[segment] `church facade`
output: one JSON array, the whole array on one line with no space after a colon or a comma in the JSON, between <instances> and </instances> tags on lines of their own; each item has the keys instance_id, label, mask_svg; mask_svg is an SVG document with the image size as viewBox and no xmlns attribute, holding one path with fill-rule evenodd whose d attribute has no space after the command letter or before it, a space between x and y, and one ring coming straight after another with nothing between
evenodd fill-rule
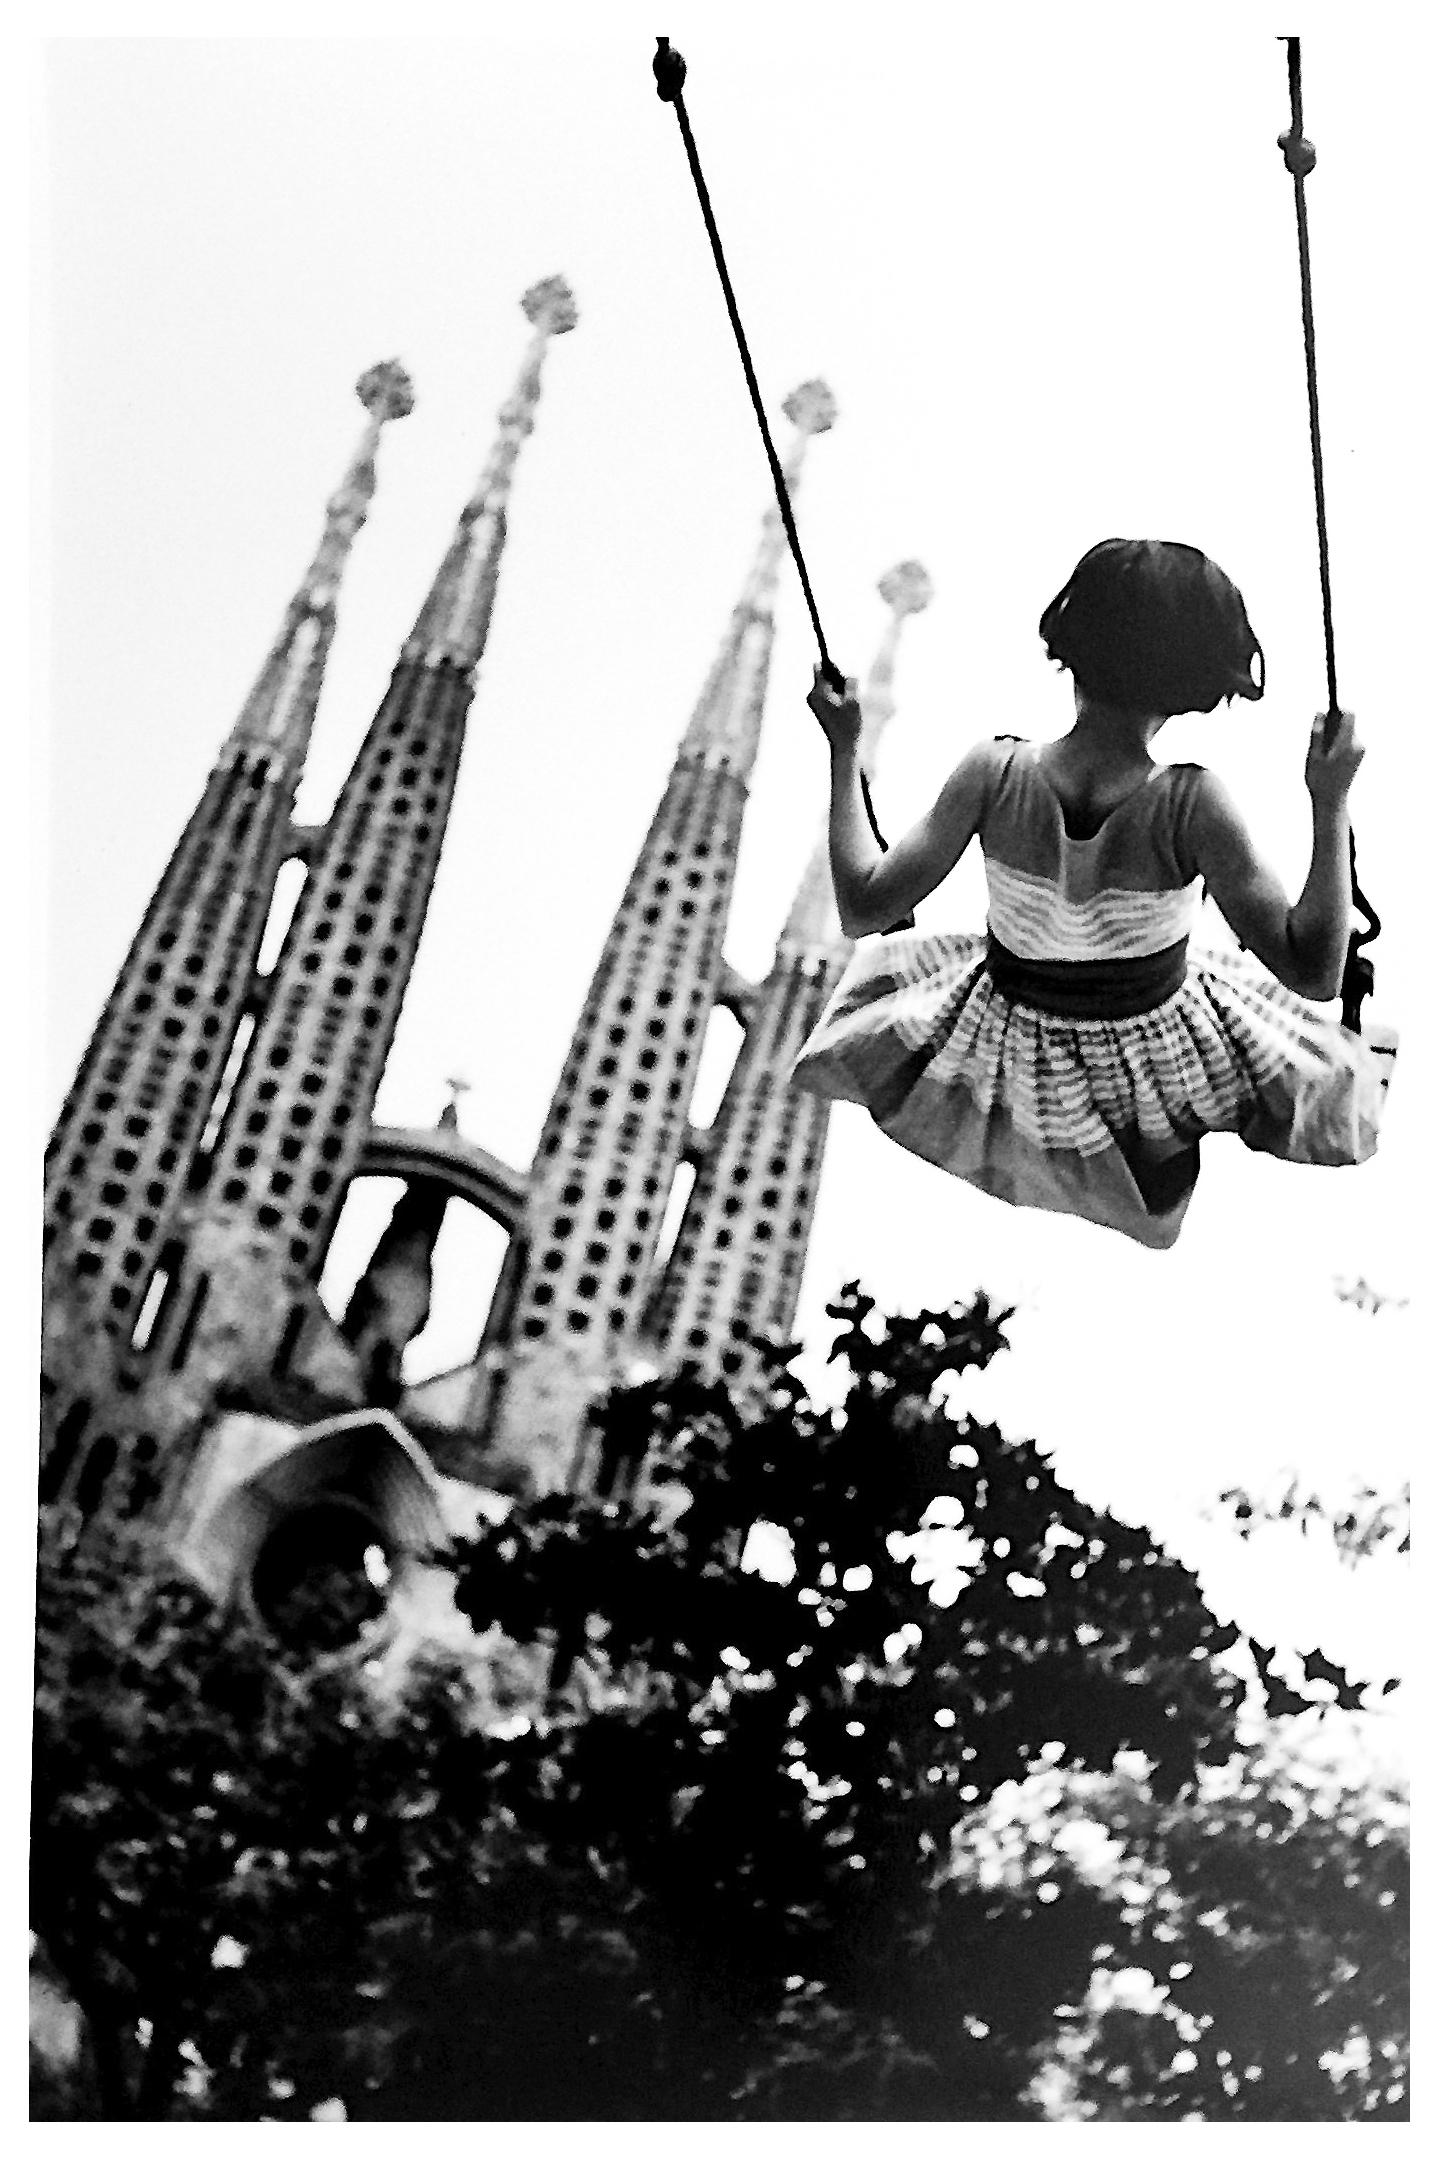
<instances>
[{"instance_id":1,"label":"church facade","mask_svg":"<svg viewBox=\"0 0 1440 2160\"><path fill-rule=\"evenodd\" d=\"M578 318L567 286L550 278L524 295L530 337L487 462L326 823L306 828L294 816L348 553L371 505L381 433L414 402L403 370L389 362L360 378L366 429L328 509L320 544L143 918L59 1115L46 1159L40 1497L85 1518L105 1498L158 1515L195 1573L222 1591L299 1512L352 1518L402 1560L466 1514L462 1496L584 1490L593 1473L590 1407L637 1369L694 1364L743 1395L761 1385L761 1343L789 1339L823 1164L828 1105L787 1087L784 1075L848 957L818 835L762 983L743 982L723 954L749 782L763 719L784 533L773 508L608 932L530 1166L513 1169L461 1134L453 1103L432 1131L377 1127L373 1115L444 843L474 685L497 595L516 465L536 417L550 347ZM436 1242L448 1207L477 1206L508 1233L507 1253L472 1362L407 1386L404 1353L426 1322ZM329 1314L316 1287L351 1182L398 1177L405 1188L344 1313ZM924 571L906 563L880 581L890 620L866 688L867 756L889 713L902 622L930 597ZM741 1021L743 1040L715 1119L702 1131L689 1114L700 1053L717 1006ZM835 410L824 384L807 383L787 401L789 485ZM304 880L273 966L259 970L281 870L298 860ZM661 1240L675 1179L688 1164L694 1179L670 1249Z\"/></svg>"}]
</instances>

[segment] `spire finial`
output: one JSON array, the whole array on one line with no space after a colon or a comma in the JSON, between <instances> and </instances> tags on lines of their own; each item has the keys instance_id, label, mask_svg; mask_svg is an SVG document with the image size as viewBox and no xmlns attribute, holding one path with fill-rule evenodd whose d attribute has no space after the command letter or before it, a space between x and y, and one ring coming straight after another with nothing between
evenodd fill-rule
<instances>
[{"instance_id":1,"label":"spire finial","mask_svg":"<svg viewBox=\"0 0 1440 2160\"><path fill-rule=\"evenodd\" d=\"M797 386L785 399L781 409L796 431L782 460L786 491L793 495L798 485L810 438L831 430L839 412L833 392L822 378L811 378ZM784 548L784 528L779 506L772 503L765 516L761 543L742 605L752 612L768 611L771 607Z\"/></svg>"},{"instance_id":2,"label":"spire finial","mask_svg":"<svg viewBox=\"0 0 1440 2160\"><path fill-rule=\"evenodd\" d=\"M681 755L722 763L743 776L751 770L758 745L773 628L774 600L786 543L783 520L774 500L765 511L759 546L724 642L711 669L681 745ZM811 437L831 429L838 413L834 396L826 382L814 377L798 386L785 400L782 409L796 430L783 459L785 486L794 494Z\"/></svg>"},{"instance_id":3,"label":"spire finial","mask_svg":"<svg viewBox=\"0 0 1440 2160\"><path fill-rule=\"evenodd\" d=\"M786 417L806 435L826 432L834 425L838 410L834 394L822 378L813 378L799 385L785 400L782 409Z\"/></svg>"},{"instance_id":4,"label":"spire finial","mask_svg":"<svg viewBox=\"0 0 1440 2160\"><path fill-rule=\"evenodd\" d=\"M381 430L389 420L406 417L414 408L414 394L410 379L397 360L389 360L364 371L356 385L356 394L370 418L349 470L328 503L325 533L301 588L304 604L313 611L323 607L333 598L346 557L373 499L376 483L374 458Z\"/></svg>"},{"instance_id":5,"label":"spire finial","mask_svg":"<svg viewBox=\"0 0 1440 2160\"><path fill-rule=\"evenodd\" d=\"M356 394L361 403L377 422L409 416L414 406L413 386L408 375L397 359L391 359L374 365L363 373L356 383Z\"/></svg>"},{"instance_id":6,"label":"spire finial","mask_svg":"<svg viewBox=\"0 0 1440 2160\"><path fill-rule=\"evenodd\" d=\"M926 608L933 597L933 585L928 573L918 561L910 559L900 563L882 576L877 588L883 600L897 614L917 613Z\"/></svg>"},{"instance_id":7,"label":"spire finial","mask_svg":"<svg viewBox=\"0 0 1440 2160\"><path fill-rule=\"evenodd\" d=\"M367 369L356 384L356 393L367 411L367 424L343 480L327 502L325 527L318 547L294 595L280 631L232 732L232 741L269 742L297 763L305 753L319 695L321 677L334 625L334 603L344 565L373 498L376 485L375 455L381 431L389 420L406 416L414 407L411 381L397 361L389 360Z\"/></svg>"},{"instance_id":8,"label":"spire finial","mask_svg":"<svg viewBox=\"0 0 1440 2160\"><path fill-rule=\"evenodd\" d=\"M932 581L920 562L910 559L896 565L878 580L878 592L891 612L861 694L862 722L859 759L868 775L878 742L895 709L893 690L894 669L900 633L906 617L926 609L934 595ZM833 890L827 838L823 828L797 890L779 942L779 952L832 950L843 941Z\"/></svg>"},{"instance_id":9,"label":"spire finial","mask_svg":"<svg viewBox=\"0 0 1440 2160\"><path fill-rule=\"evenodd\" d=\"M454 539L404 649L404 658L434 665L445 661L469 673L478 665L488 630L504 538L505 509L520 448L532 429L540 392L542 362L550 339L575 328L579 312L566 280L554 275L528 288L520 304L534 330L515 388L499 411L499 433L475 490L461 512Z\"/></svg>"},{"instance_id":10,"label":"spire finial","mask_svg":"<svg viewBox=\"0 0 1440 2160\"><path fill-rule=\"evenodd\" d=\"M904 618L924 610L933 598L933 584L926 570L917 560L907 559L886 572L878 582L878 592L891 611L891 618L876 653L862 694L863 722L860 749L861 761L867 770L880 735L894 712L893 684L895 661Z\"/></svg>"},{"instance_id":11,"label":"spire finial","mask_svg":"<svg viewBox=\"0 0 1440 2160\"><path fill-rule=\"evenodd\" d=\"M557 275L537 282L522 295L521 308L540 334L547 336L563 334L573 329L578 322L578 310L571 290L564 278Z\"/></svg>"}]
</instances>

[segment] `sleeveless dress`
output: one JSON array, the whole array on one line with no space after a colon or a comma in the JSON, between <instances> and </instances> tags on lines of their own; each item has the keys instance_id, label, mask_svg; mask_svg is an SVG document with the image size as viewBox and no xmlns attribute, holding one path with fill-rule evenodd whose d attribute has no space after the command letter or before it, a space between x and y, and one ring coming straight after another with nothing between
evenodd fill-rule
<instances>
[{"instance_id":1,"label":"sleeveless dress","mask_svg":"<svg viewBox=\"0 0 1440 2160\"><path fill-rule=\"evenodd\" d=\"M1364 1040L1282 985L1244 949L1190 949L1200 880L1186 837L1200 766L1159 767L1084 839L1073 838L1033 743L997 737L978 829L989 893L988 934L898 932L859 945L791 1074L796 1086L863 1105L884 1132L912 1153L1014 1205L1073 1214L1160 1250L1174 1244L1199 1172L1199 1142L1206 1133L1235 1132L1249 1148L1302 1164L1354 1164L1374 1154L1394 1039L1379 1029Z\"/></svg>"}]
</instances>

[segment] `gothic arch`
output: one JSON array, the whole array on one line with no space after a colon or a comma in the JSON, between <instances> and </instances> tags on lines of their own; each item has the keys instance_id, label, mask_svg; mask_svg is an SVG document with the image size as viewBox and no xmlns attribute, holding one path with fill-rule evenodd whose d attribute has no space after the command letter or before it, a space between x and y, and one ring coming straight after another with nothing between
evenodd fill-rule
<instances>
[{"instance_id":1,"label":"gothic arch","mask_svg":"<svg viewBox=\"0 0 1440 2160\"><path fill-rule=\"evenodd\" d=\"M453 1129L419 1129L373 1127L356 1172L355 1177L392 1177L411 1182L424 1179L472 1205L513 1235L521 1224L529 1180Z\"/></svg>"}]
</instances>

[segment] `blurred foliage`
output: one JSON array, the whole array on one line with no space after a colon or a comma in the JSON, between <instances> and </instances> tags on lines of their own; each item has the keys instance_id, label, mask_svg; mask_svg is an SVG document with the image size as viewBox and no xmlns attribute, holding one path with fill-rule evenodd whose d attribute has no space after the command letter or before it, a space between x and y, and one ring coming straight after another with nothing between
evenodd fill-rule
<instances>
[{"instance_id":1,"label":"blurred foliage","mask_svg":"<svg viewBox=\"0 0 1440 2160\"><path fill-rule=\"evenodd\" d=\"M1079 1897L1078 1926L1091 1955L1060 2015L1057 2041L1035 2081L1056 2115L1104 2120L1305 2121L1406 2119L1408 1852L1404 1796L1382 1779L1354 1782L1316 1768L1303 1745L1278 1741L1274 1727L1265 1741L1242 1748L1222 1770L1204 1772L1195 1791L1161 1803L1130 1764L1102 1776L1041 1775L1019 1791L992 1843L963 1859L957 1877L962 1902L1007 1894L1057 1917ZM1092 1924L1095 1895L1103 1905L1103 1924Z\"/></svg>"},{"instance_id":2,"label":"blurred foliage","mask_svg":"<svg viewBox=\"0 0 1440 2160\"><path fill-rule=\"evenodd\" d=\"M957 1383L1003 1350L1005 1315L986 1301L887 1319L852 1285L831 1309L846 1386L836 1409L810 1403L779 1356L766 1403L743 1420L725 1391L685 1374L616 1393L599 1413L600 1492L519 1507L454 1555L455 1599L486 1644L502 1635L550 1668L522 1714L485 1718L474 1678L452 1662L420 1661L400 1694L377 1692L358 1652L314 1662L177 1583L139 1533L98 1525L77 1552L41 1546L34 1927L88 2022L102 2114L306 2119L323 2104L353 2120L1040 2120L1054 2116L1378 2120L1402 2106L1404 1817L1337 1805L1239 1745L1236 1722L1264 1661L1206 1609L1196 1578L1148 1537L1065 1489L1039 1449L958 1412ZM1268 1709L1311 1716L1340 1692L1322 1679ZM1112 1987L1151 1974L1143 2008ZM1331 1667L1357 1705L1366 1685Z\"/></svg>"},{"instance_id":3,"label":"blurred foliage","mask_svg":"<svg viewBox=\"0 0 1440 2160\"><path fill-rule=\"evenodd\" d=\"M235 1611L223 1613L170 1569L155 1541L133 1525L99 1520L75 1543L62 1523L42 1523L37 1596L37 1685L32 1797L32 1923L52 1966L84 2014L101 2112L112 2119L163 2117L187 2059L243 2064L255 2036L298 1990L343 2000L363 1977L371 1929L389 1915L465 1894L473 1880L474 1805L454 1819L436 1803L467 1788L484 1791L486 1744L466 1726L469 1684L455 1668L420 1667L403 1702L382 1702L352 1656L317 1661L306 1647L288 1647Z\"/></svg>"},{"instance_id":4,"label":"blurred foliage","mask_svg":"<svg viewBox=\"0 0 1440 2160\"><path fill-rule=\"evenodd\" d=\"M1332 1543L1341 1560L1351 1566L1386 1551L1403 1557L1411 1552L1409 1481L1387 1495L1367 1483L1357 1484L1339 1504L1303 1488L1298 1474L1291 1471L1282 1487L1260 1495L1233 1487L1221 1493L1212 1513L1226 1518L1242 1539L1250 1539L1259 1528L1292 1523L1303 1538L1315 1531Z\"/></svg>"}]
</instances>

